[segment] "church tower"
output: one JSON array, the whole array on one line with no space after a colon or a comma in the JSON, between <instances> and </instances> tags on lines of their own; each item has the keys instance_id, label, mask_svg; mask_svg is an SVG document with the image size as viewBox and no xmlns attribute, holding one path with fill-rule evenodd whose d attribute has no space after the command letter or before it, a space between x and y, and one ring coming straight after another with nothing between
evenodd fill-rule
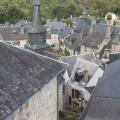
<instances>
[{"instance_id":1,"label":"church tower","mask_svg":"<svg viewBox=\"0 0 120 120\"><path fill-rule=\"evenodd\" d=\"M82 14L84 16L88 16L88 11L87 10L88 4L88 0L84 0L84 6Z\"/></svg>"}]
</instances>

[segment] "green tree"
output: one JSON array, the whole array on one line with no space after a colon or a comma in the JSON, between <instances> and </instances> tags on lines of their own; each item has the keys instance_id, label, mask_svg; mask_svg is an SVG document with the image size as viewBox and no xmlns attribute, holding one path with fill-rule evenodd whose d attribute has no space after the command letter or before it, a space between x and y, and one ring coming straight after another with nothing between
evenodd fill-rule
<instances>
[{"instance_id":1,"label":"green tree","mask_svg":"<svg viewBox=\"0 0 120 120\"><path fill-rule=\"evenodd\" d=\"M26 19L26 16L24 12L23 12L15 6L13 5L11 5L11 7L10 5L6 11L6 21L8 21L12 23L16 23L18 21L22 19Z\"/></svg>"},{"instance_id":2,"label":"green tree","mask_svg":"<svg viewBox=\"0 0 120 120\"><path fill-rule=\"evenodd\" d=\"M42 4L41 8L42 14L42 18L45 22L46 19L58 17L59 19L66 18L70 17L70 15L77 16L81 15L83 8L83 1L85 0L41 0L41 4ZM33 11L33 0L0 0L0 23L4 23L6 20L13 23L20 19L25 19L30 20L32 19ZM99 18L104 18L105 14L109 12L112 12L120 16L120 0L88 0L88 10L90 14L91 15L95 16Z\"/></svg>"}]
</instances>

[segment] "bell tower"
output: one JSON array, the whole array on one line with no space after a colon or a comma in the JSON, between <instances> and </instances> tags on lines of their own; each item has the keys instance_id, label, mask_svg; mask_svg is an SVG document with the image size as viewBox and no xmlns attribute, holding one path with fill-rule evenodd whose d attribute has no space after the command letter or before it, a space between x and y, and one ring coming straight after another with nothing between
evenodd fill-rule
<instances>
[{"instance_id":1,"label":"bell tower","mask_svg":"<svg viewBox=\"0 0 120 120\"><path fill-rule=\"evenodd\" d=\"M82 14L84 16L88 16L88 11L87 10L88 4L88 0L84 0L84 6Z\"/></svg>"}]
</instances>

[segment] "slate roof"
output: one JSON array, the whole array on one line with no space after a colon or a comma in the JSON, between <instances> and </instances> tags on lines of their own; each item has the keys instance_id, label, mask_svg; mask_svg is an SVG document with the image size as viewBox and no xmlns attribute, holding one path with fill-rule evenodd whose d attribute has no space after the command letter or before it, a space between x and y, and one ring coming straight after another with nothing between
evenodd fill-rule
<instances>
[{"instance_id":1,"label":"slate roof","mask_svg":"<svg viewBox=\"0 0 120 120\"><path fill-rule=\"evenodd\" d=\"M93 86L91 87L85 87L86 91L87 90L91 95L95 87Z\"/></svg>"},{"instance_id":2,"label":"slate roof","mask_svg":"<svg viewBox=\"0 0 120 120\"><path fill-rule=\"evenodd\" d=\"M120 42L120 33L119 33L113 38L111 43L114 44L118 45Z\"/></svg>"},{"instance_id":3,"label":"slate roof","mask_svg":"<svg viewBox=\"0 0 120 120\"><path fill-rule=\"evenodd\" d=\"M49 22L44 25L45 27L48 26L55 30L64 30L65 28L65 24L61 22L53 21L51 22Z\"/></svg>"},{"instance_id":4,"label":"slate roof","mask_svg":"<svg viewBox=\"0 0 120 120\"><path fill-rule=\"evenodd\" d=\"M82 30L86 30L84 31L88 32L90 28L90 24L86 21L84 19L82 20L81 18L79 21L78 19L75 25L76 26L75 31L76 32L81 32Z\"/></svg>"},{"instance_id":5,"label":"slate roof","mask_svg":"<svg viewBox=\"0 0 120 120\"><path fill-rule=\"evenodd\" d=\"M113 40L116 36L117 35L120 33L120 27L116 26L114 26L114 30L112 34L112 38Z\"/></svg>"},{"instance_id":6,"label":"slate roof","mask_svg":"<svg viewBox=\"0 0 120 120\"><path fill-rule=\"evenodd\" d=\"M51 52L45 51L44 50L41 54L48 57L58 60L62 57L61 56L57 54Z\"/></svg>"},{"instance_id":7,"label":"slate roof","mask_svg":"<svg viewBox=\"0 0 120 120\"><path fill-rule=\"evenodd\" d=\"M115 52L117 53L110 53L109 57L110 61L110 63L114 62L120 59L120 52Z\"/></svg>"},{"instance_id":8,"label":"slate roof","mask_svg":"<svg viewBox=\"0 0 120 120\"><path fill-rule=\"evenodd\" d=\"M84 59L91 62L96 63L96 58L94 53L88 53L84 54L80 54L80 58Z\"/></svg>"},{"instance_id":9,"label":"slate roof","mask_svg":"<svg viewBox=\"0 0 120 120\"><path fill-rule=\"evenodd\" d=\"M94 56L93 53L89 53L87 54L83 54L72 56L64 57L62 61L69 64L69 66L67 68L69 76L71 76L73 70L78 59L79 58L83 59L87 61L95 63L95 61L96 61Z\"/></svg>"},{"instance_id":10,"label":"slate roof","mask_svg":"<svg viewBox=\"0 0 120 120\"><path fill-rule=\"evenodd\" d=\"M0 26L0 35L1 35L3 40L7 41L11 41L13 37L13 33L17 35L20 35L21 27L17 26ZM25 31L24 38L24 39L28 39L27 35L28 31L32 28L28 27L24 27L24 33Z\"/></svg>"},{"instance_id":11,"label":"slate roof","mask_svg":"<svg viewBox=\"0 0 120 120\"><path fill-rule=\"evenodd\" d=\"M80 120L119 120L120 118L120 73L119 75L120 67L120 60L117 61L112 63L108 65L102 78L98 83L98 84L95 89L91 98L85 110L84 111Z\"/></svg>"},{"instance_id":12,"label":"slate roof","mask_svg":"<svg viewBox=\"0 0 120 120\"><path fill-rule=\"evenodd\" d=\"M60 62L55 61L52 59L26 50L17 48L5 43L1 42L0 43L0 120L2 120L5 118L15 110L21 105L25 103L24 102L32 96L37 92L41 90L44 86L45 85L59 73L62 71L63 71L63 67Z\"/></svg>"},{"instance_id":13,"label":"slate roof","mask_svg":"<svg viewBox=\"0 0 120 120\"><path fill-rule=\"evenodd\" d=\"M98 46L102 43L105 38L105 33L97 32L93 32L89 34L81 43L82 45L93 48L98 48Z\"/></svg>"},{"instance_id":14,"label":"slate roof","mask_svg":"<svg viewBox=\"0 0 120 120\"><path fill-rule=\"evenodd\" d=\"M63 38L69 35L70 33L70 29L67 29L63 30L52 30L52 34L58 34L59 36L59 37Z\"/></svg>"},{"instance_id":15,"label":"slate roof","mask_svg":"<svg viewBox=\"0 0 120 120\"><path fill-rule=\"evenodd\" d=\"M69 76L71 76L73 70L77 61L77 56L72 56L74 57L66 57L62 59L64 60L61 60L65 63L68 63L69 65L67 68Z\"/></svg>"},{"instance_id":16,"label":"slate roof","mask_svg":"<svg viewBox=\"0 0 120 120\"><path fill-rule=\"evenodd\" d=\"M70 49L75 49L79 48L79 52L80 50L80 45L82 38L80 34L81 33L75 33L71 34L68 38L65 39L65 43L66 47L68 47Z\"/></svg>"},{"instance_id":17,"label":"slate roof","mask_svg":"<svg viewBox=\"0 0 120 120\"><path fill-rule=\"evenodd\" d=\"M44 28L48 28L47 27L51 29L51 33L54 34L58 34L60 38L61 37L64 37L70 34L70 30L65 24L65 23L54 21L50 22L49 22L44 25Z\"/></svg>"},{"instance_id":18,"label":"slate roof","mask_svg":"<svg viewBox=\"0 0 120 120\"><path fill-rule=\"evenodd\" d=\"M108 26L107 24L106 24L99 23L95 25L94 31L97 32L102 33L106 33L106 30Z\"/></svg>"}]
</instances>

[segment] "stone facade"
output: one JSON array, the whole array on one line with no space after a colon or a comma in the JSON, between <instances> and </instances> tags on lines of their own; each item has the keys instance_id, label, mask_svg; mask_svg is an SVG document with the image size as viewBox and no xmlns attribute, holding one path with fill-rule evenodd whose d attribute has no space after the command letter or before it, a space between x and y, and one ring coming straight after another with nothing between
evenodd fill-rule
<instances>
[{"instance_id":1,"label":"stone facade","mask_svg":"<svg viewBox=\"0 0 120 120\"><path fill-rule=\"evenodd\" d=\"M81 45L81 51L82 55L84 53L90 53L96 51L96 49L93 49L89 47L87 47L83 45Z\"/></svg>"},{"instance_id":2,"label":"stone facade","mask_svg":"<svg viewBox=\"0 0 120 120\"><path fill-rule=\"evenodd\" d=\"M84 103L86 103L84 99L83 101L84 94L84 90L85 92L84 88L80 88L80 85L77 89L77 87L75 88L71 85L74 83L68 83L68 86L66 88L66 93L67 95L66 100L67 108L68 108L73 111L76 112L80 112L81 110L82 108L83 110L83 106L84 108L86 104Z\"/></svg>"},{"instance_id":3,"label":"stone facade","mask_svg":"<svg viewBox=\"0 0 120 120\"><path fill-rule=\"evenodd\" d=\"M114 52L120 52L120 44L112 44L111 47L111 51Z\"/></svg>"},{"instance_id":4,"label":"stone facade","mask_svg":"<svg viewBox=\"0 0 120 120\"><path fill-rule=\"evenodd\" d=\"M58 106L59 104L58 109L59 111L63 111L63 106L64 108L63 101L63 83L61 83L58 88L59 88L58 92L59 98L58 96L59 101L58 99Z\"/></svg>"},{"instance_id":5,"label":"stone facade","mask_svg":"<svg viewBox=\"0 0 120 120\"><path fill-rule=\"evenodd\" d=\"M57 106L57 78L55 78L52 80L39 91L34 95L27 101L22 105L20 106L19 107L16 111L9 116L7 120L57 120L58 115L56 114L58 113Z\"/></svg>"},{"instance_id":6,"label":"stone facade","mask_svg":"<svg viewBox=\"0 0 120 120\"><path fill-rule=\"evenodd\" d=\"M53 49L57 51L57 49L58 51L60 46L59 35L57 34L51 34L51 38L50 39L46 39L46 43L50 45L50 46L54 46Z\"/></svg>"}]
</instances>

